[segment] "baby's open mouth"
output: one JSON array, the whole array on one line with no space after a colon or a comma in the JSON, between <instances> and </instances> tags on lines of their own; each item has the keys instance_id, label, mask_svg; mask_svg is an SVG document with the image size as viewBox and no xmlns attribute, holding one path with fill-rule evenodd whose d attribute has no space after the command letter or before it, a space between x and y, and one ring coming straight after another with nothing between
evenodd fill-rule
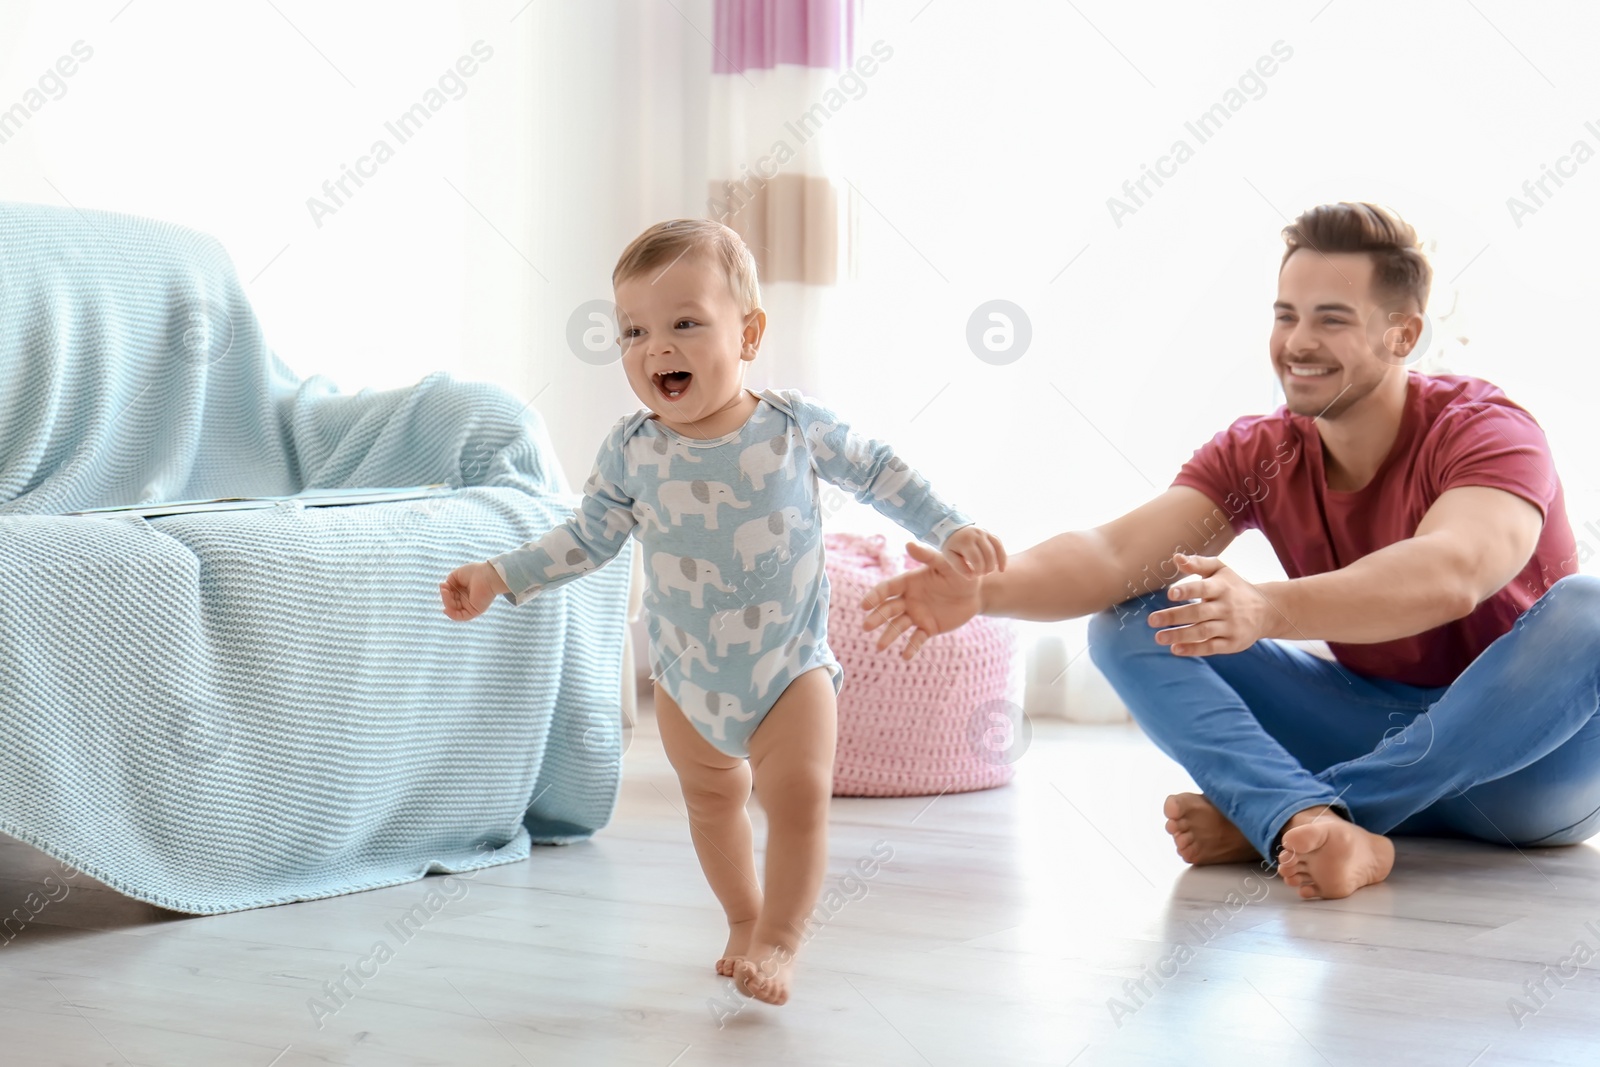
<instances>
[{"instance_id":1,"label":"baby's open mouth","mask_svg":"<svg viewBox=\"0 0 1600 1067\"><path fill-rule=\"evenodd\" d=\"M666 398L670 400L678 400L687 392L692 376L691 372L679 371L671 371L653 374L652 378L659 392Z\"/></svg>"}]
</instances>

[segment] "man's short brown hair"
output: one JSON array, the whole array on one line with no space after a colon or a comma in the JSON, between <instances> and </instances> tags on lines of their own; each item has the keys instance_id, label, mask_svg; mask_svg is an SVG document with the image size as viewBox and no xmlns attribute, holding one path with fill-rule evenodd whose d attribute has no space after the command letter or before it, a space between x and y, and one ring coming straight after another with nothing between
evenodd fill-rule
<instances>
[{"instance_id":1,"label":"man's short brown hair","mask_svg":"<svg viewBox=\"0 0 1600 1067\"><path fill-rule=\"evenodd\" d=\"M613 285L648 272L665 270L686 254L704 252L710 254L724 269L733 295L744 315L760 308L761 296L754 257L739 234L727 226L713 220L682 218L657 223L636 237L623 252L613 271Z\"/></svg>"},{"instance_id":2,"label":"man's short brown hair","mask_svg":"<svg viewBox=\"0 0 1600 1067\"><path fill-rule=\"evenodd\" d=\"M1301 247L1322 254L1367 252L1374 265L1373 289L1381 304L1414 303L1416 312L1425 311L1431 287L1432 272L1414 228L1394 213L1371 203L1343 202L1318 206L1306 211L1281 231L1286 245L1283 263Z\"/></svg>"}]
</instances>

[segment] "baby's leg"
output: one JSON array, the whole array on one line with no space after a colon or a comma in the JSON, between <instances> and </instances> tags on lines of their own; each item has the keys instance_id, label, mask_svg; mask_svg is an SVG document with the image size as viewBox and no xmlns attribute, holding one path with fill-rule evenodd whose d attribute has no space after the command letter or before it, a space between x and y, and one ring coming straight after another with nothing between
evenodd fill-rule
<instances>
[{"instance_id":1,"label":"baby's leg","mask_svg":"<svg viewBox=\"0 0 1600 1067\"><path fill-rule=\"evenodd\" d=\"M751 790L751 771L745 760L721 753L700 735L671 698L658 684L655 689L657 717L664 748L679 778L690 821L692 839L707 880L724 909L729 925L729 939L722 957L716 962L716 973L732 977L736 961L743 956L751 940L763 902L756 875L751 826L746 806Z\"/></svg>"},{"instance_id":2,"label":"baby's leg","mask_svg":"<svg viewBox=\"0 0 1600 1067\"><path fill-rule=\"evenodd\" d=\"M741 991L774 1005L787 1001L793 961L803 938L805 920L814 910L827 864L827 826L836 736L836 695L828 672L818 667L792 681L752 735L749 746L756 789L767 818L765 901L746 958L737 963L734 977Z\"/></svg>"}]
</instances>

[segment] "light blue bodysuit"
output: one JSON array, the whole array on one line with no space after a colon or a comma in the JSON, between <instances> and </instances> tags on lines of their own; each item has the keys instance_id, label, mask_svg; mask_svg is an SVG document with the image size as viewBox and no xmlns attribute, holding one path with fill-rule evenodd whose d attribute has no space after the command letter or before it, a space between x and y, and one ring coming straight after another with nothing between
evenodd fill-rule
<instances>
[{"instance_id":1,"label":"light blue bodysuit","mask_svg":"<svg viewBox=\"0 0 1600 1067\"><path fill-rule=\"evenodd\" d=\"M844 673L825 641L830 589L824 568L818 476L882 512L920 539L936 546L971 520L938 499L921 476L897 457L888 445L859 436L827 409L791 390L768 390L743 428L716 439L700 440L678 434L644 409L617 422L603 445L575 517L537 540L489 560L508 585L515 605L595 569L615 556L634 533L643 547L650 654L654 676L703 736L724 754L747 757L749 738L792 679L816 667L828 669L837 693Z\"/></svg>"}]
</instances>

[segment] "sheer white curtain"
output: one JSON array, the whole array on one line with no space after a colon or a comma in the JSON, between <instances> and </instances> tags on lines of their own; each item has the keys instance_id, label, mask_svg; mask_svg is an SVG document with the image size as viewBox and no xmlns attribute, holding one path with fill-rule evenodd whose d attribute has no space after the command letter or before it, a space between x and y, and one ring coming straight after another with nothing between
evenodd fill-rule
<instances>
[{"instance_id":1,"label":"sheer white curtain","mask_svg":"<svg viewBox=\"0 0 1600 1067\"><path fill-rule=\"evenodd\" d=\"M847 108L865 70L875 68L874 58L856 55L854 32L858 16L856 0L715 0L707 133L708 194L703 213L736 229L751 247L759 267L770 328L759 359L750 376L752 384L799 388L820 395L826 391L825 373L836 348L837 283L848 268L850 235L847 189L842 180L838 115Z\"/></svg>"}]
</instances>

